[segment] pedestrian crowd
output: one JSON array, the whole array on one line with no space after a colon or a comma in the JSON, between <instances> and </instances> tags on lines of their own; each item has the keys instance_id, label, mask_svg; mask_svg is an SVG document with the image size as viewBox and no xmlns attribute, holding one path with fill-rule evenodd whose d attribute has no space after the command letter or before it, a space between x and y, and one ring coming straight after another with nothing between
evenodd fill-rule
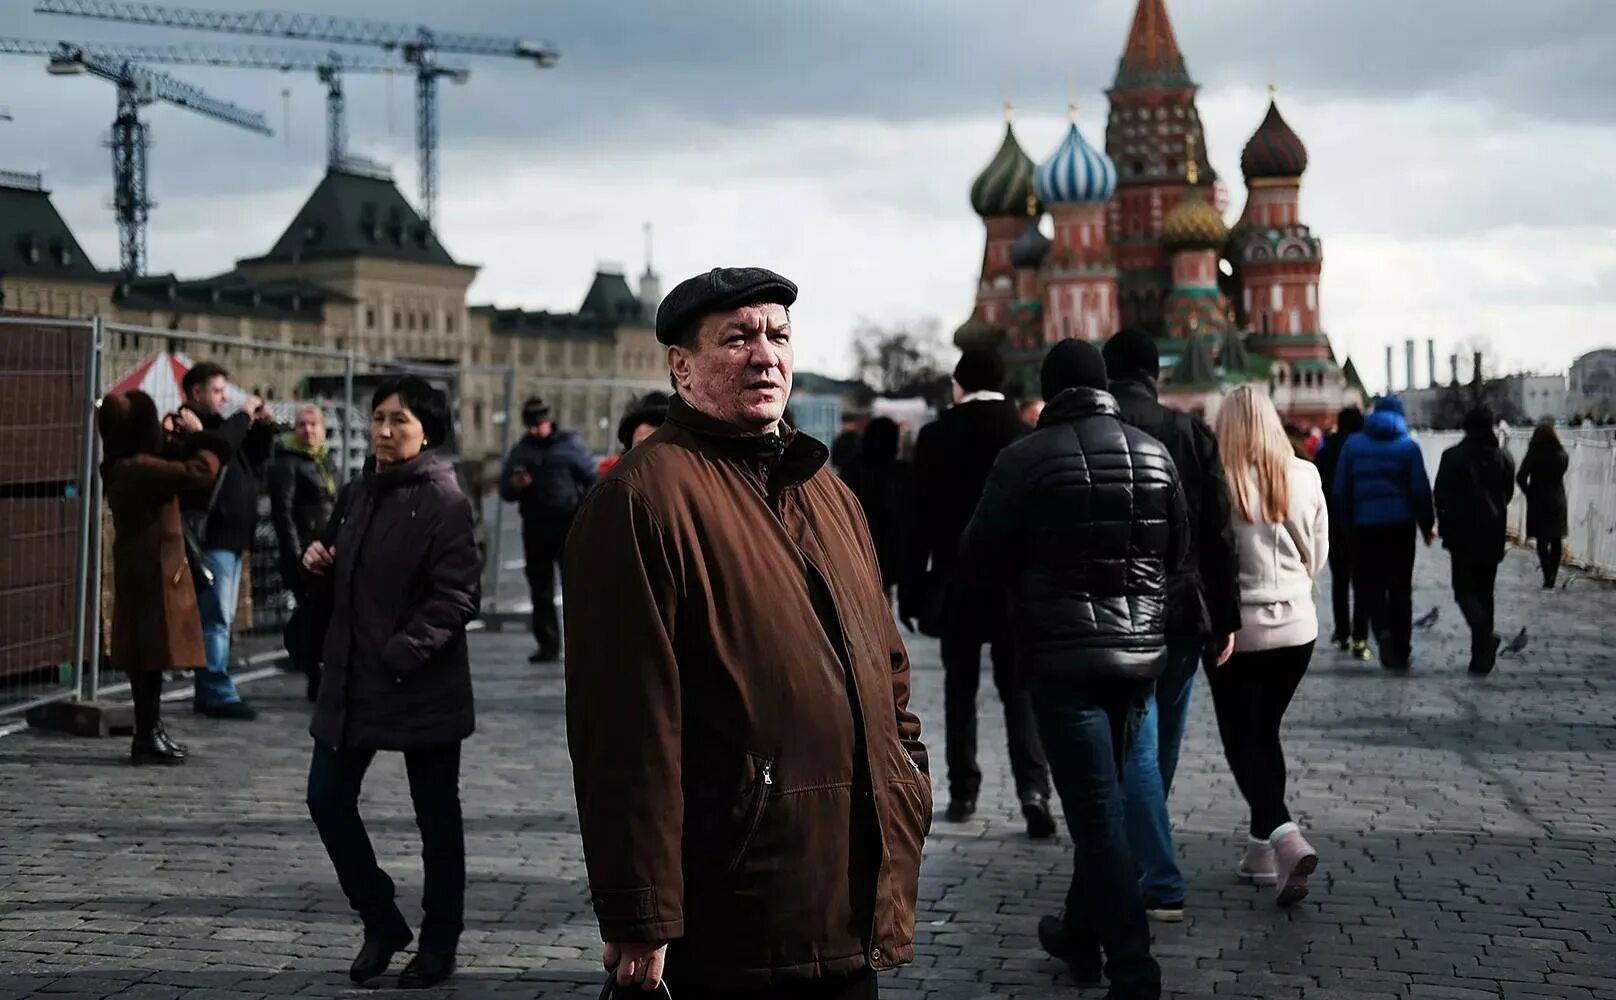
<instances>
[{"instance_id":1,"label":"pedestrian crowd","mask_svg":"<svg viewBox=\"0 0 1616 1000\"><path fill-rule=\"evenodd\" d=\"M1492 671L1498 650L1493 592L1513 490L1523 490L1547 588L1554 586L1565 527L1566 452L1549 426L1539 428L1518 468L1479 407L1431 481L1395 396L1343 413L1322 442L1287 428L1265 393L1244 386L1226 395L1213 424L1160 403L1158 347L1147 333L1123 329L1103 344L1062 340L1043 359L1038 405L1012 402L996 352L967 350L953 372L954 402L905 449L898 424L879 417L829 448L790 426L795 284L764 268L719 268L680 283L657 311L673 389L636 400L617 430L621 451L600 464L537 397L522 406L526 433L505 459L498 493L518 505L533 603L534 663L564 662L568 739L589 888L610 994L724 998L874 998L879 973L913 961L922 847L933 821L933 760L915 711L903 629L938 639L943 659L945 822L971 822L983 787L976 710L984 648L1003 713L1013 780L1029 838L1055 837L1057 799L1074 854L1065 908L1036 922L1039 944L1081 984L1108 983L1113 1000L1161 996L1150 923L1185 920L1188 885L1178 867L1169 804L1196 680L1204 672L1228 769L1248 807L1249 826L1230 850L1231 870L1287 908L1308 896L1322 857L1291 810L1283 724L1321 638L1314 580L1330 567L1334 648L1401 673L1413 666L1412 574L1417 544L1440 538L1451 554L1454 598L1471 630L1470 672ZM195 670L195 711L222 720L253 716L229 677L230 620L261 481L269 493L280 564L298 602L285 642L314 702L307 808L363 933L350 978L369 984L413 943L399 986L426 988L454 974L467 874L459 785L462 744L476 727L466 627L479 614L482 565L471 506L440 447L453 436L445 395L413 375L386 379L372 397L372 453L361 473L339 487L318 408L306 408L277 445L267 409L254 397L226 418L227 372L203 363L185 377L186 405L165 416L143 392L108 395L98 414L116 543L111 660L130 675L136 718L132 763L177 765L188 757L159 716L162 672ZM412 932L358 810L366 771L379 751L402 753L423 847L424 921Z\"/></svg>"}]
</instances>

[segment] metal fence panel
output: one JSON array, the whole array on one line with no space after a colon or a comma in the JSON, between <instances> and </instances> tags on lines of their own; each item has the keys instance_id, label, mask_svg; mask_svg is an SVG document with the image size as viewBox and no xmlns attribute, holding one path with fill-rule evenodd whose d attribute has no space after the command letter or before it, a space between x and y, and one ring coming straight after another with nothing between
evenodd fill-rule
<instances>
[{"instance_id":1,"label":"metal fence panel","mask_svg":"<svg viewBox=\"0 0 1616 1000\"><path fill-rule=\"evenodd\" d=\"M86 391L93 381L95 324L0 315L0 717L18 714L36 705L72 698L78 693L85 646L86 589L90 512L86 474L93 461L93 395Z\"/></svg>"},{"instance_id":2,"label":"metal fence panel","mask_svg":"<svg viewBox=\"0 0 1616 1000\"><path fill-rule=\"evenodd\" d=\"M1604 576L1616 576L1616 446L1607 432L1560 432L1570 460L1565 481L1569 521L1563 552L1565 561ZM1462 439L1461 432L1422 432L1418 437L1433 484L1442 452ZM1509 532L1516 540L1524 540L1526 527L1525 497L1517 490L1509 509ZM1525 455L1532 431L1528 429L1511 429L1504 435L1503 444L1518 465Z\"/></svg>"}]
</instances>

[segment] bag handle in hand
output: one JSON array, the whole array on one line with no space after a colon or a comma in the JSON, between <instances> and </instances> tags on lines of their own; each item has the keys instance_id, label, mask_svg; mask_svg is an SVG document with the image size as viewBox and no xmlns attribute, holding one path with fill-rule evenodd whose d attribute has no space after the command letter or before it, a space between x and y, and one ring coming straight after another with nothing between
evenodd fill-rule
<instances>
[{"instance_id":1,"label":"bag handle in hand","mask_svg":"<svg viewBox=\"0 0 1616 1000\"><path fill-rule=\"evenodd\" d=\"M617 988L615 970L610 970L608 974L598 1000L642 1000L642 998L660 998L660 1000L673 1000L673 995L666 981L661 982L656 991L647 991L632 987Z\"/></svg>"}]
</instances>

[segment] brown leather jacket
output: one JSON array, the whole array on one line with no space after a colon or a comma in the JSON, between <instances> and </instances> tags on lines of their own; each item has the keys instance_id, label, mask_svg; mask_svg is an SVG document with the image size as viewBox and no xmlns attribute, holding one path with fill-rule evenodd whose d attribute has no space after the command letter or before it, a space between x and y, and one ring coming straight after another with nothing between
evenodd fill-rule
<instances>
[{"instance_id":1,"label":"brown leather jacket","mask_svg":"<svg viewBox=\"0 0 1616 1000\"><path fill-rule=\"evenodd\" d=\"M670 941L669 976L715 988L761 986L898 966L912 959L921 846L931 821L932 797L919 719L908 709L910 672L856 499L826 467L827 448L806 436L750 437L675 400L667 424L618 463L580 509L565 558L568 732L591 895L603 939L618 942Z\"/></svg>"}]
</instances>

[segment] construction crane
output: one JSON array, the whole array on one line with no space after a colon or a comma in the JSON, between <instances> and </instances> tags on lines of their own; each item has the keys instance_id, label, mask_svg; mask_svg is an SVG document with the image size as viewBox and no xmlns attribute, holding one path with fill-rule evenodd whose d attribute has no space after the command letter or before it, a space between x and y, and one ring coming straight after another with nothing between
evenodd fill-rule
<instances>
[{"instance_id":1,"label":"construction crane","mask_svg":"<svg viewBox=\"0 0 1616 1000\"><path fill-rule=\"evenodd\" d=\"M325 43L376 47L399 52L414 69L417 80L416 134L422 209L429 228L436 224L438 126L437 81L441 77L464 83L466 72L445 67L436 61L440 53L512 57L526 60L544 69L555 65L560 55L549 43L485 34L441 32L425 26L308 14L266 11L226 12L114 0L38 0L35 12L191 30L275 37Z\"/></svg>"},{"instance_id":2,"label":"construction crane","mask_svg":"<svg viewBox=\"0 0 1616 1000\"><path fill-rule=\"evenodd\" d=\"M114 187L113 205L120 234L120 257L123 273L134 277L144 272L146 263L146 223L152 203L147 196L147 159L148 137L139 109L161 101L267 136L274 134L263 115L213 97L195 87L167 75L144 68L130 61L103 57L67 43L47 46L32 40L0 39L0 53L43 55L49 59L47 70L53 75L91 75L113 83L117 89L117 110L110 141L113 157Z\"/></svg>"},{"instance_id":3,"label":"construction crane","mask_svg":"<svg viewBox=\"0 0 1616 1000\"><path fill-rule=\"evenodd\" d=\"M346 160L347 138L343 73L392 74L406 71L408 67L384 58L368 58L332 51L323 55L308 49L275 46L147 45L80 42L75 44L84 51L106 59L130 61L145 65L186 65L269 70L285 72L314 72L327 89L327 164L334 166ZM25 39L0 39L0 52L9 51L3 46L7 42L40 47L51 43ZM447 75L457 75L462 81L469 72L463 65L442 66Z\"/></svg>"}]
</instances>

